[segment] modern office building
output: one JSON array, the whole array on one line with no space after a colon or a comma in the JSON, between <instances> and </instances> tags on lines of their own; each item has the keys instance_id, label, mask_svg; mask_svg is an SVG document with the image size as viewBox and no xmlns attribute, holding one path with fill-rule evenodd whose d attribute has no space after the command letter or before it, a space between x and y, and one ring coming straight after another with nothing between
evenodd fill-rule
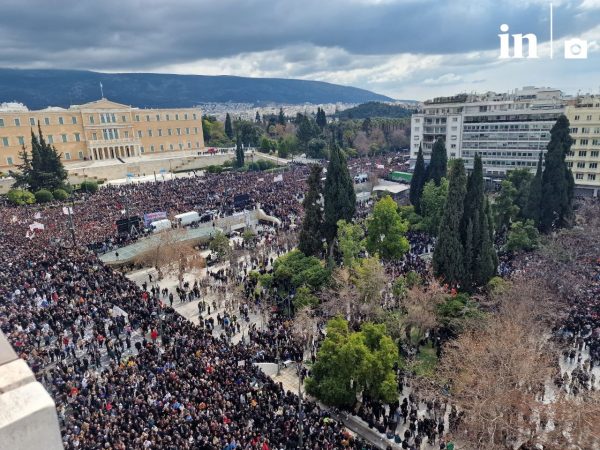
<instances>
[{"instance_id":1,"label":"modern office building","mask_svg":"<svg viewBox=\"0 0 600 450\"><path fill-rule=\"evenodd\" d=\"M425 160L429 159L431 145L439 137L445 138L448 158L463 158L467 169L472 169L474 154L479 153L482 157L485 176L502 178L510 170L518 168L527 168L534 172L540 152L544 153L550 137L550 131L556 120L565 110L566 99L558 89L527 87L509 93L466 94L435 99L424 103L422 112L413 116L412 125L411 159L415 159L420 144L422 142Z\"/></svg>"},{"instance_id":2,"label":"modern office building","mask_svg":"<svg viewBox=\"0 0 600 450\"><path fill-rule=\"evenodd\" d=\"M571 150L567 156L567 163L572 171L576 186L577 194L597 197L600 189L600 96L587 95L578 98L571 104L566 107L566 115L570 123L570 134L574 141Z\"/></svg>"},{"instance_id":3,"label":"modern office building","mask_svg":"<svg viewBox=\"0 0 600 450\"><path fill-rule=\"evenodd\" d=\"M10 169L19 163L19 153L22 147L30 147L31 130L37 133L38 122L47 142L53 144L62 155L64 162L83 160L94 160L123 159L155 153L172 153L204 149L202 114L198 108L172 109L142 109L113 102L103 98L97 101L65 108L52 107L37 111L29 111L23 104L0 104L0 170Z\"/></svg>"}]
</instances>

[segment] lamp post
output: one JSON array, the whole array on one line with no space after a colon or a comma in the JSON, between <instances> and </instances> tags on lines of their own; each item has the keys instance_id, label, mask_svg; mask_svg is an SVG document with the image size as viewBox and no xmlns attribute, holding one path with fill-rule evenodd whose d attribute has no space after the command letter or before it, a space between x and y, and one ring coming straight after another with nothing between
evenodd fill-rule
<instances>
[{"instance_id":1,"label":"lamp post","mask_svg":"<svg viewBox=\"0 0 600 450\"><path fill-rule=\"evenodd\" d=\"M302 392L302 362L301 360L297 362L298 377L299 381L298 386L298 422L299 444L299 450L303 449L303 415Z\"/></svg>"}]
</instances>

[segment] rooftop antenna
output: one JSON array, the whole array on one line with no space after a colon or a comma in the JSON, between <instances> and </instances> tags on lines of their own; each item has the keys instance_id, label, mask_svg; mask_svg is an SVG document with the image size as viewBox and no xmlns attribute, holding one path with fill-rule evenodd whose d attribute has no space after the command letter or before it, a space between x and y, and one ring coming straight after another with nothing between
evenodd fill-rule
<instances>
[{"instance_id":1,"label":"rooftop antenna","mask_svg":"<svg viewBox=\"0 0 600 450\"><path fill-rule=\"evenodd\" d=\"M102 82L99 82L101 93L101 97L103 100L104 96L103 91L103 87Z\"/></svg>"}]
</instances>

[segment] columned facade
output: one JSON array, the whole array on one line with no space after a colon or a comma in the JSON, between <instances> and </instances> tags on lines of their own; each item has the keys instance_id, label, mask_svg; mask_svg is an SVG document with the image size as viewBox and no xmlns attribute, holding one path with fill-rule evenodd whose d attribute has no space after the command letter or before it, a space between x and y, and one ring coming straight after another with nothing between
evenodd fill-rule
<instances>
[{"instance_id":1,"label":"columned facade","mask_svg":"<svg viewBox=\"0 0 600 450\"><path fill-rule=\"evenodd\" d=\"M197 108L155 109L141 109L103 99L97 101L65 108L49 108L39 111L29 111L25 106L12 104L6 107L0 108L0 172L6 168L12 169L20 163L19 155L23 146L30 148L30 129L36 130L39 123L47 142L52 143L61 154L64 162L88 160L95 161L106 161L139 157L155 153L175 155L183 151L196 153L204 151L204 143L202 131L202 112Z\"/></svg>"}]
</instances>

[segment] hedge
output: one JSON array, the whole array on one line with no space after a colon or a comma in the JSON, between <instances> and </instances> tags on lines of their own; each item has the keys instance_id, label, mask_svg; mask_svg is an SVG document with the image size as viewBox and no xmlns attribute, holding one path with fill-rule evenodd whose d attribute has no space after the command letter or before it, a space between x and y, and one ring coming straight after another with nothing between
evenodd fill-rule
<instances>
[{"instance_id":1,"label":"hedge","mask_svg":"<svg viewBox=\"0 0 600 450\"><path fill-rule=\"evenodd\" d=\"M41 189L34 193L37 203L44 203L52 201L54 198L52 194L49 190L43 189Z\"/></svg>"},{"instance_id":2,"label":"hedge","mask_svg":"<svg viewBox=\"0 0 600 450\"><path fill-rule=\"evenodd\" d=\"M17 205L33 204L36 200L34 194L29 191L20 189L11 189L7 195L9 201L14 204Z\"/></svg>"},{"instance_id":3,"label":"hedge","mask_svg":"<svg viewBox=\"0 0 600 450\"><path fill-rule=\"evenodd\" d=\"M58 188L53 191L53 197L57 200L66 200L68 197L68 193L63 189Z\"/></svg>"}]
</instances>

